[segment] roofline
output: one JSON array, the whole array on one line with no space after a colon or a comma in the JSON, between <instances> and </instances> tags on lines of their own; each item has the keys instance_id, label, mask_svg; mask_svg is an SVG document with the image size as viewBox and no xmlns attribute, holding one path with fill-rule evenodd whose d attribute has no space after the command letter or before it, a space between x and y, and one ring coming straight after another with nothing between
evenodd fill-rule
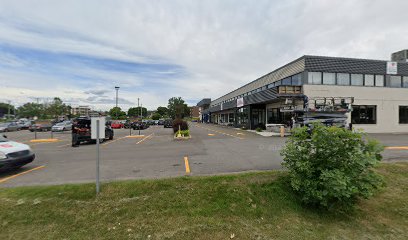
<instances>
[{"instance_id":1,"label":"roofline","mask_svg":"<svg viewBox=\"0 0 408 240\"><path fill-rule=\"evenodd\" d=\"M211 101L211 103L218 100L223 97L235 91L245 87L246 86L251 84L266 76L275 72L283 68L300 60L301 60L307 56L305 55L302 56L278 68L268 73L263 75L252 81L238 88L233 90L228 93L223 95L224 96L218 97L218 98Z\"/></svg>"}]
</instances>

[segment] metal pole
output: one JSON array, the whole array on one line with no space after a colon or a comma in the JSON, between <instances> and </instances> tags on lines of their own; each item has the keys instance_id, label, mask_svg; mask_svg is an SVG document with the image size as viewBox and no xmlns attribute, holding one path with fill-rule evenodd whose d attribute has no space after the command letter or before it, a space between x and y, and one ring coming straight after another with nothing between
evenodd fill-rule
<instances>
[{"instance_id":1,"label":"metal pole","mask_svg":"<svg viewBox=\"0 0 408 240\"><path fill-rule=\"evenodd\" d=\"M37 138L37 133L36 129L34 129L35 137L36 140Z\"/></svg>"},{"instance_id":2,"label":"metal pole","mask_svg":"<svg viewBox=\"0 0 408 240\"><path fill-rule=\"evenodd\" d=\"M53 139L53 133L52 128L50 132L51 132L51 139Z\"/></svg>"},{"instance_id":3,"label":"metal pole","mask_svg":"<svg viewBox=\"0 0 408 240\"><path fill-rule=\"evenodd\" d=\"M100 134L99 130L100 120L96 120L96 126L97 128L96 133L97 137L96 141L97 147L97 153L96 170L96 193L98 194L100 191L99 174L99 169L100 151L100 147L99 138Z\"/></svg>"}]
</instances>

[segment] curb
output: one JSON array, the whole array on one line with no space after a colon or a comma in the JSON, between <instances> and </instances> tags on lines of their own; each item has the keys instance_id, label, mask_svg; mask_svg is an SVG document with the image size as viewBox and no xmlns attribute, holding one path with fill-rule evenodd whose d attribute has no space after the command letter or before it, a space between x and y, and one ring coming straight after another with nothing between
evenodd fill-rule
<instances>
[{"instance_id":1,"label":"curb","mask_svg":"<svg viewBox=\"0 0 408 240\"><path fill-rule=\"evenodd\" d=\"M53 138L51 139L38 139L30 140L31 143L43 143L54 142L58 142L61 140Z\"/></svg>"}]
</instances>

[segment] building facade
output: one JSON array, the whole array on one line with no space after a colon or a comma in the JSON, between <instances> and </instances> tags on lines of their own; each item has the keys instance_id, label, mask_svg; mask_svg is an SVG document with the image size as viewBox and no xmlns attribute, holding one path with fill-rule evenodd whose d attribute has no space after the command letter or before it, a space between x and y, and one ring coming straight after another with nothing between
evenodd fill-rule
<instances>
[{"instance_id":1,"label":"building facade","mask_svg":"<svg viewBox=\"0 0 408 240\"><path fill-rule=\"evenodd\" d=\"M210 98L206 98L204 99L203 99L199 102L198 102L196 106L198 107L199 117L200 122L208 123L210 120L210 114L209 109L211 104L211 100Z\"/></svg>"},{"instance_id":2,"label":"building facade","mask_svg":"<svg viewBox=\"0 0 408 240\"><path fill-rule=\"evenodd\" d=\"M399 61L391 61L315 56L303 56L217 99L212 101L209 108L210 122L254 129L258 127L264 128L269 125L278 124L290 125L294 123L301 123L305 124L315 121L327 123L341 123L345 125L351 124L354 128L363 130L371 133L408 132L408 64L405 57L405 52L401 50L401 54L393 54L393 58Z\"/></svg>"},{"instance_id":3,"label":"building facade","mask_svg":"<svg viewBox=\"0 0 408 240\"><path fill-rule=\"evenodd\" d=\"M83 116L89 116L91 112L91 108L88 106L79 106L77 107L72 107L71 112L72 115Z\"/></svg>"}]
</instances>

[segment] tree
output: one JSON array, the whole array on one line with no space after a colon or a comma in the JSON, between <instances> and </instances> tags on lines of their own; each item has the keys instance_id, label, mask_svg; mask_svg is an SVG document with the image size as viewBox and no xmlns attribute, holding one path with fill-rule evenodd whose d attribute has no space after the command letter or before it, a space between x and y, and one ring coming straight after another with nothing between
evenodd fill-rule
<instances>
[{"instance_id":1,"label":"tree","mask_svg":"<svg viewBox=\"0 0 408 240\"><path fill-rule=\"evenodd\" d=\"M132 107L134 108L129 108L128 112L128 116L131 117L139 117L142 112L142 114L143 117L147 117L147 108L141 107Z\"/></svg>"},{"instance_id":2,"label":"tree","mask_svg":"<svg viewBox=\"0 0 408 240\"><path fill-rule=\"evenodd\" d=\"M183 118L190 115L190 110L187 105L181 97L173 97L169 99L168 104L168 115L173 119L179 118Z\"/></svg>"},{"instance_id":3,"label":"tree","mask_svg":"<svg viewBox=\"0 0 408 240\"><path fill-rule=\"evenodd\" d=\"M65 104L63 102L60 98L56 97L55 97L52 102L48 106L46 109L46 113L54 117L71 114L70 113L69 110L69 107Z\"/></svg>"},{"instance_id":4,"label":"tree","mask_svg":"<svg viewBox=\"0 0 408 240\"><path fill-rule=\"evenodd\" d=\"M32 102L30 103L26 103L18 108L17 112L20 117L31 118L35 117L44 118L45 109L43 104L32 103Z\"/></svg>"},{"instance_id":5,"label":"tree","mask_svg":"<svg viewBox=\"0 0 408 240\"><path fill-rule=\"evenodd\" d=\"M7 103L0 103L0 116L7 114L13 114L15 109L16 108L12 105Z\"/></svg>"},{"instance_id":6,"label":"tree","mask_svg":"<svg viewBox=\"0 0 408 240\"><path fill-rule=\"evenodd\" d=\"M126 112L122 111L120 107L113 107L113 108L109 110L109 114L112 118L113 119L125 119L126 117Z\"/></svg>"},{"instance_id":7,"label":"tree","mask_svg":"<svg viewBox=\"0 0 408 240\"><path fill-rule=\"evenodd\" d=\"M290 138L282 152L284 159L283 165L289 170L290 182L292 187L304 203L325 208L330 208L338 206L352 206L360 197L367 198L371 196L377 188L381 186L382 181L379 175L373 171L373 167L382 159L380 154L383 149L376 141L370 139L362 133L349 131L343 128L331 127L315 124L311 133L306 127L294 129Z\"/></svg>"},{"instance_id":8,"label":"tree","mask_svg":"<svg viewBox=\"0 0 408 240\"><path fill-rule=\"evenodd\" d=\"M157 114L158 114L162 117L164 117L168 115L168 108L160 106L157 108Z\"/></svg>"},{"instance_id":9,"label":"tree","mask_svg":"<svg viewBox=\"0 0 408 240\"><path fill-rule=\"evenodd\" d=\"M155 114L152 114L152 119L155 120L159 120L161 117L161 115L157 113L153 113Z\"/></svg>"}]
</instances>

